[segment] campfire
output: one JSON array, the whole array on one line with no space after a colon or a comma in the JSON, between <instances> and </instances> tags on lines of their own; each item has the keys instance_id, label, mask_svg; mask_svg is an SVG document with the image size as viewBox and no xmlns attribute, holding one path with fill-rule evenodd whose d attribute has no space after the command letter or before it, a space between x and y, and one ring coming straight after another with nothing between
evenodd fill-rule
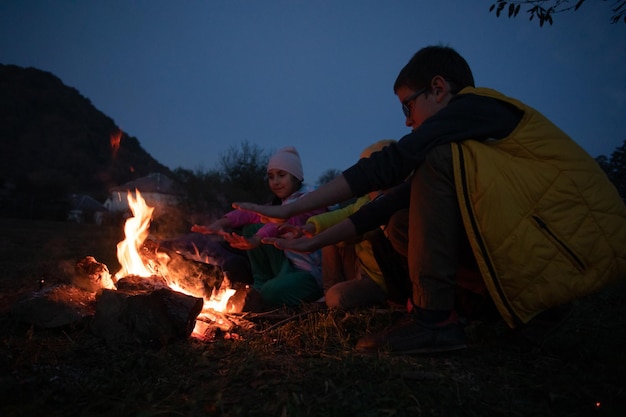
<instances>
[{"instance_id":1,"label":"campfire","mask_svg":"<svg viewBox=\"0 0 626 417\"><path fill-rule=\"evenodd\" d=\"M58 327L86 317L93 318L91 327L94 333L105 338L110 345L121 345L136 342L161 345L173 340L191 337L202 339L214 338L218 332L227 337L238 337L231 332L235 326L234 315L242 312L249 301L249 287L233 288L226 274L218 266L185 259L180 255L160 250L158 243L149 239L149 228L154 209L146 204L139 191L128 192L128 201L132 216L126 220L124 228L125 239L117 244L117 258L122 268L112 276L107 266L88 256L77 263L72 274L72 284L45 288L14 306L13 311L18 318L45 327Z\"/></svg>"},{"instance_id":2,"label":"campfire","mask_svg":"<svg viewBox=\"0 0 626 417\"><path fill-rule=\"evenodd\" d=\"M122 268L114 275L114 281L118 282L128 276L134 276L146 278L157 277L163 278L170 289L195 297L204 298L203 307L199 317L216 320L215 313L224 312L238 312L239 308L229 301L237 290L230 288L228 277L224 274L218 287L213 287L209 298L205 299L205 283L199 281L200 277L188 277L188 271L179 272L169 271L167 265L171 263L171 258L167 253L154 251L155 258L141 256L141 248L145 248L144 244L149 234L149 228L154 208L147 205L140 192L136 189L136 197L128 192L128 202L133 216L126 220L124 229L125 239L117 244L117 256ZM199 288L197 284L203 284Z\"/></svg>"}]
</instances>

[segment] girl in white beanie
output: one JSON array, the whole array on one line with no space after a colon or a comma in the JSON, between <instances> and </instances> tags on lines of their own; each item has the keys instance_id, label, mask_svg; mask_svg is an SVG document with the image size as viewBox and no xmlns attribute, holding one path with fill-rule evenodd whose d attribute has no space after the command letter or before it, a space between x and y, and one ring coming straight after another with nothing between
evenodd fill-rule
<instances>
[{"instance_id":1,"label":"girl in white beanie","mask_svg":"<svg viewBox=\"0 0 626 417\"><path fill-rule=\"evenodd\" d=\"M319 251L306 254L280 250L271 245L261 244L263 238L279 236L279 226L273 223L262 224L262 218L256 213L235 209L209 226L193 226L192 231L208 234L220 234L234 248L246 250L249 258L254 279L253 287L260 292L264 302L268 307L285 305L294 306L319 299L322 295L321 272L321 255ZM310 191L303 187L303 171L299 154L292 145L279 150L270 157L267 167L267 176L269 188L275 196L275 204L285 204L296 200ZM301 227L310 216L326 211L316 210L311 212L301 214L286 220L286 223ZM231 230L242 227L242 234L237 234Z\"/></svg>"}]
</instances>

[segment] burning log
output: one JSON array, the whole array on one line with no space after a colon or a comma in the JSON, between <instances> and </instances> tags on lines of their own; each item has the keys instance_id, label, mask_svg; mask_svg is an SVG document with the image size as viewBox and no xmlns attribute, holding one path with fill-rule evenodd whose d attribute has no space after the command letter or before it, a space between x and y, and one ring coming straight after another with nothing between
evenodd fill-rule
<instances>
[{"instance_id":1,"label":"burning log","mask_svg":"<svg viewBox=\"0 0 626 417\"><path fill-rule=\"evenodd\" d=\"M142 260L150 265L150 268L159 274L164 273L167 275L167 280L175 283L178 288L186 293L204 297L206 299L210 298L214 289L220 287L225 275L219 266L187 259L178 253L161 248L156 242L148 239L143 244L140 252Z\"/></svg>"},{"instance_id":2,"label":"burning log","mask_svg":"<svg viewBox=\"0 0 626 417\"><path fill-rule=\"evenodd\" d=\"M76 263L72 277L73 284L82 289L92 292L97 292L104 288L114 288L113 280L107 266L105 264L98 262L93 256L87 256Z\"/></svg>"},{"instance_id":3,"label":"burning log","mask_svg":"<svg viewBox=\"0 0 626 417\"><path fill-rule=\"evenodd\" d=\"M159 347L174 341L188 338L193 330L196 319L203 307L203 299L187 295L173 290L164 285L160 278L140 278L136 280L132 278L123 278L118 281L118 290L114 291L105 289L97 298L95 315L93 320L92 329L95 334L105 339L110 346L115 347L132 344L138 344ZM120 289L120 280L122 284Z\"/></svg>"},{"instance_id":4,"label":"burning log","mask_svg":"<svg viewBox=\"0 0 626 417\"><path fill-rule=\"evenodd\" d=\"M143 277L135 275L129 275L118 280L115 287L120 291L132 293L133 292L144 292L156 290L156 289L169 288L167 281L163 277L155 275L148 277Z\"/></svg>"}]
</instances>

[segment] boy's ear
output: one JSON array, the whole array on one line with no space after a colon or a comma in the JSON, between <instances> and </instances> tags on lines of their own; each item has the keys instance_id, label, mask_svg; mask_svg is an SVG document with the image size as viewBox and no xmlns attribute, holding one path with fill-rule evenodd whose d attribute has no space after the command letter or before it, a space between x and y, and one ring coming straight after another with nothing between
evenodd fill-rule
<instances>
[{"instance_id":1,"label":"boy's ear","mask_svg":"<svg viewBox=\"0 0 626 417\"><path fill-rule=\"evenodd\" d=\"M450 86L444 77L437 75L431 81L431 89L438 102L444 101L444 99L449 98L451 92L451 88Z\"/></svg>"},{"instance_id":2,"label":"boy's ear","mask_svg":"<svg viewBox=\"0 0 626 417\"><path fill-rule=\"evenodd\" d=\"M449 92L450 88L444 77L437 75L431 80L431 89L435 95L436 94L443 92Z\"/></svg>"}]
</instances>

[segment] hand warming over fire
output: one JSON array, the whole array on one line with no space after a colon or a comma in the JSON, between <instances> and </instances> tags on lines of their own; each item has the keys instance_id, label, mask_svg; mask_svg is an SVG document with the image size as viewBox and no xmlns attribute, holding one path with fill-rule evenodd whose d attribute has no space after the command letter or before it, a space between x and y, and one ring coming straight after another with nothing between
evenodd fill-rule
<instances>
[{"instance_id":1,"label":"hand warming over fire","mask_svg":"<svg viewBox=\"0 0 626 417\"><path fill-rule=\"evenodd\" d=\"M196 224L191 227L191 231L194 232L205 234L211 234L212 232L208 227L203 225L198 225Z\"/></svg>"},{"instance_id":2,"label":"hand warming over fire","mask_svg":"<svg viewBox=\"0 0 626 417\"><path fill-rule=\"evenodd\" d=\"M284 223L286 219L290 217L288 204L284 205L265 205L243 202L234 202L231 207L244 211L255 212L261 216L261 220L265 223Z\"/></svg>"},{"instance_id":3,"label":"hand warming over fire","mask_svg":"<svg viewBox=\"0 0 626 417\"><path fill-rule=\"evenodd\" d=\"M214 234L225 235L229 233L225 230L229 225L229 221L225 218L221 218L214 222L209 226L201 225L196 224L192 226L191 231L204 234Z\"/></svg>"},{"instance_id":4,"label":"hand warming over fire","mask_svg":"<svg viewBox=\"0 0 626 417\"><path fill-rule=\"evenodd\" d=\"M304 236L309 237L313 236L315 233L315 225L311 223L307 223L302 226L299 226L287 223L284 223L278 227L279 237L286 239L292 239L299 238Z\"/></svg>"},{"instance_id":5,"label":"hand warming over fire","mask_svg":"<svg viewBox=\"0 0 626 417\"><path fill-rule=\"evenodd\" d=\"M262 240L257 236L253 236L249 238L246 238L233 232L234 233L225 233L222 235L225 241L229 243L231 247L242 250L248 250L253 249L259 246Z\"/></svg>"},{"instance_id":6,"label":"hand warming over fire","mask_svg":"<svg viewBox=\"0 0 626 417\"><path fill-rule=\"evenodd\" d=\"M306 253L311 253L318 249L318 245L315 243L313 238L307 237L292 238L272 237L264 237L261 242L265 244L272 244L277 248L283 250L290 250L295 252Z\"/></svg>"}]
</instances>

